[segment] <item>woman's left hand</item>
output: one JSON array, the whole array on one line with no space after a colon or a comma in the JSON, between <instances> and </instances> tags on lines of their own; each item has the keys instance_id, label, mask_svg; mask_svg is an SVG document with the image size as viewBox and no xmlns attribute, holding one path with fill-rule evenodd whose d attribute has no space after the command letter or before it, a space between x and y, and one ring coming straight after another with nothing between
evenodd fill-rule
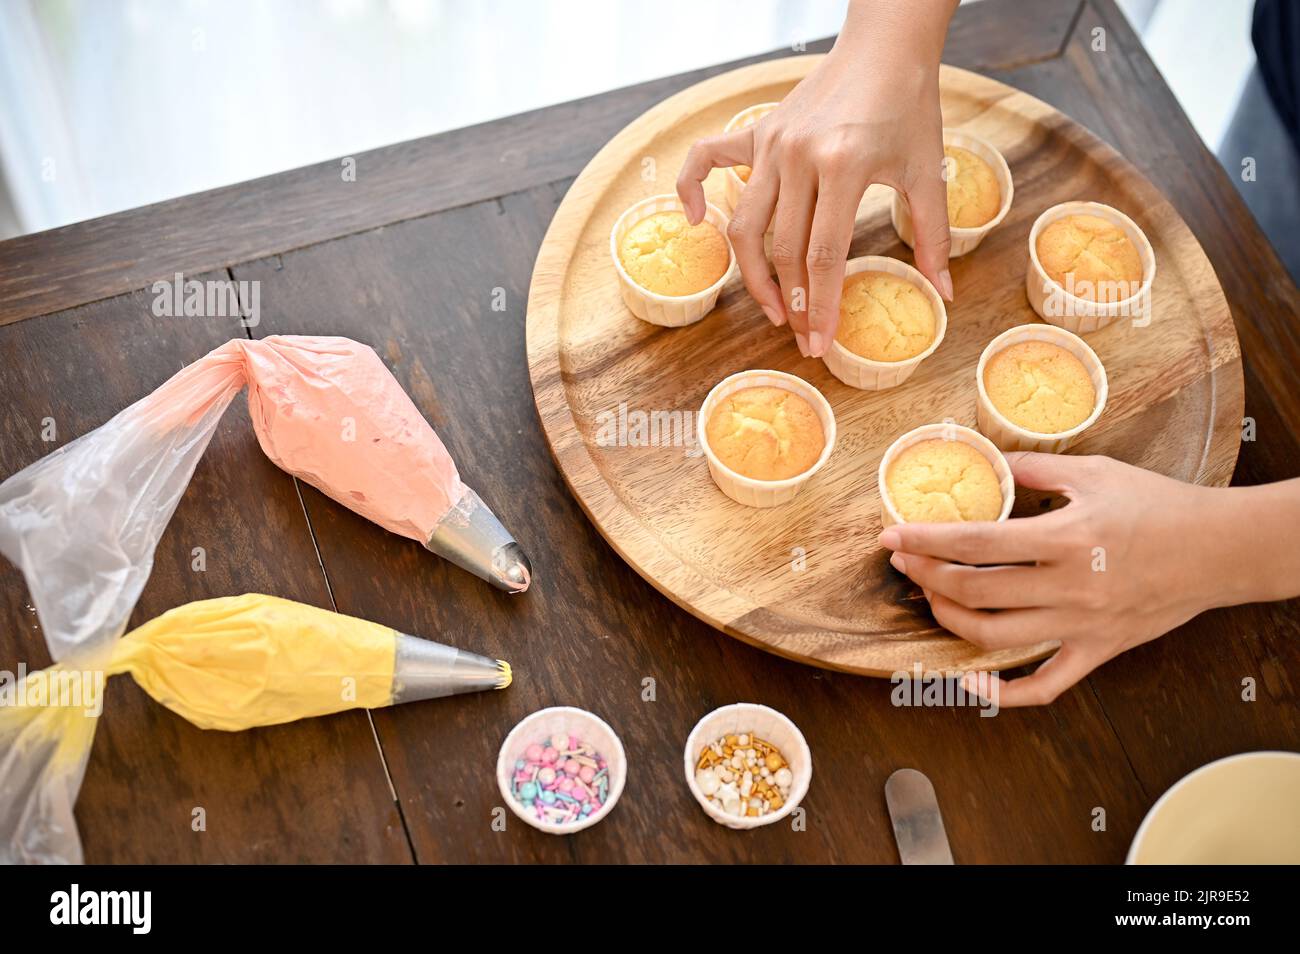
<instances>
[{"instance_id":1,"label":"woman's left hand","mask_svg":"<svg viewBox=\"0 0 1300 954\"><path fill-rule=\"evenodd\" d=\"M1248 533L1233 513L1240 491L1212 489L1187 484L1104 457L1020 453L1008 455L1018 486L1061 493L1070 500L1067 506L1039 516L997 523L897 524L883 531L880 544L894 552L890 562L923 588L939 624L987 651L1059 640L1061 649L1029 676L1000 683L998 704L1007 707L1049 703L1096 667L1126 650L1159 637L1207 608L1250 600L1232 544Z\"/></svg>"}]
</instances>

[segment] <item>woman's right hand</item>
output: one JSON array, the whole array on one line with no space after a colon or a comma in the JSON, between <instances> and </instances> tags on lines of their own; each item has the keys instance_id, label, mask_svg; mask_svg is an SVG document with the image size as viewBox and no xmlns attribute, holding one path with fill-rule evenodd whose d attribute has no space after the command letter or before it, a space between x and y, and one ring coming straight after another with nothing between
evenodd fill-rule
<instances>
[{"instance_id":1,"label":"woman's right hand","mask_svg":"<svg viewBox=\"0 0 1300 954\"><path fill-rule=\"evenodd\" d=\"M954 0L915 0L906 4L884 0L855 0L833 49L772 113L753 125L694 144L676 182L688 220L697 224L705 213L702 183L712 168L744 164L753 168L728 229L745 284L768 318L778 326L790 323L801 354L819 358L829 347L837 326L844 273L859 203L869 184L883 182L903 194L909 203L916 229L916 265L948 301L953 295L948 267L949 235L938 80L939 59ZM770 275L763 240L769 221L773 224L772 260L779 284Z\"/></svg>"}]
</instances>

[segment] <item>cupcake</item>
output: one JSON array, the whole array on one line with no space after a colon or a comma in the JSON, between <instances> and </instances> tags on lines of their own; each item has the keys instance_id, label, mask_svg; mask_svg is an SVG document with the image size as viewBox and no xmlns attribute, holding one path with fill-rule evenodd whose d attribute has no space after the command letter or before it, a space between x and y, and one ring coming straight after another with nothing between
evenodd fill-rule
<instances>
[{"instance_id":1,"label":"cupcake","mask_svg":"<svg viewBox=\"0 0 1300 954\"><path fill-rule=\"evenodd\" d=\"M1133 317L1138 324L1146 324L1150 306L1150 288L1155 276L1155 255L1145 235L1129 217L1109 206L1088 202L1067 202L1051 208L1041 214L1030 231L1026 289L1031 306L1045 320L1079 334L1097 330L1121 316Z\"/></svg>"},{"instance_id":2,"label":"cupcake","mask_svg":"<svg viewBox=\"0 0 1300 954\"><path fill-rule=\"evenodd\" d=\"M976 369L978 398L977 417L979 429L1003 451L1061 452L1071 445L1102 413L1109 389L1103 363L1080 337L1053 325L1024 325L1003 333L987 346Z\"/></svg>"},{"instance_id":3,"label":"cupcake","mask_svg":"<svg viewBox=\"0 0 1300 954\"><path fill-rule=\"evenodd\" d=\"M946 312L941 298L925 278L911 266L897 260L873 255L848 261L836 334L823 359L829 370L843 383L860 389L879 390L900 384L938 347L946 329Z\"/></svg>"},{"instance_id":4,"label":"cupcake","mask_svg":"<svg viewBox=\"0 0 1300 954\"><path fill-rule=\"evenodd\" d=\"M726 168L724 173L725 193L729 210L733 215L738 204L741 193L751 174L751 167L743 165ZM779 106L779 102L770 102L751 106L732 117L724 128L724 133L730 133L736 130L756 123Z\"/></svg>"},{"instance_id":5,"label":"cupcake","mask_svg":"<svg viewBox=\"0 0 1300 954\"><path fill-rule=\"evenodd\" d=\"M740 503L757 507L769 507L787 502L827 462L834 444L836 429L831 406L816 388L796 376L777 371L753 370L730 375L711 390L698 415L699 439L715 482L722 491Z\"/></svg>"},{"instance_id":6,"label":"cupcake","mask_svg":"<svg viewBox=\"0 0 1300 954\"><path fill-rule=\"evenodd\" d=\"M1039 233L1035 247L1040 264L1050 279L1078 297L1094 302L1114 303L1129 297L1141 283L1142 265L1137 248L1121 228L1098 216L1079 214L1065 216L1050 223Z\"/></svg>"},{"instance_id":7,"label":"cupcake","mask_svg":"<svg viewBox=\"0 0 1300 954\"><path fill-rule=\"evenodd\" d=\"M737 391L716 403L707 422L708 443L722 464L742 476L763 481L783 480L798 475L811 468L825 447L825 436L818 415L807 399L783 388L771 386L756 386Z\"/></svg>"},{"instance_id":8,"label":"cupcake","mask_svg":"<svg viewBox=\"0 0 1300 954\"><path fill-rule=\"evenodd\" d=\"M1000 224L1010 209L1014 189L1009 167L1000 152L988 142L962 130L944 129L944 173L947 189L947 203L951 240L950 258L971 252L993 228ZM908 204L902 194L894 193L891 209L893 223L900 240L914 248L914 226Z\"/></svg>"},{"instance_id":9,"label":"cupcake","mask_svg":"<svg viewBox=\"0 0 1300 954\"><path fill-rule=\"evenodd\" d=\"M990 165L975 153L957 146L945 145L946 191L949 227L964 228L978 228L986 224L996 216L1001 204L1001 195L996 175Z\"/></svg>"},{"instance_id":10,"label":"cupcake","mask_svg":"<svg viewBox=\"0 0 1300 954\"><path fill-rule=\"evenodd\" d=\"M1008 462L992 443L972 429L951 422L921 426L897 439L883 455L877 476L881 500L882 528L900 522L938 522L1001 521L1009 515L1014 497L1014 483Z\"/></svg>"},{"instance_id":11,"label":"cupcake","mask_svg":"<svg viewBox=\"0 0 1300 954\"><path fill-rule=\"evenodd\" d=\"M715 206L706 205L706 216L698 225L690 226L675 195L655 196L633 205L620 217L611 233L611 250L624 301L638 318L657 325L680 326L696 322L712 309L734 265L734 255L725 233L727 220Z\"/></svg>"}]
</instances>

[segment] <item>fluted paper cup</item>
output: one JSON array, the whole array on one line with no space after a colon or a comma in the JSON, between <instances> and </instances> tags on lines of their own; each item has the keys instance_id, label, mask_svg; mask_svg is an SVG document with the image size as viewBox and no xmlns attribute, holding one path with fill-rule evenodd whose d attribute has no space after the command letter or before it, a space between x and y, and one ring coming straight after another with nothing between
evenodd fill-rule
<instances>
[{"instance_id":1,"label":"fluted paper cup","mask_svg":"<svg viewBox=\"0 0 1300 954\"><path fill-rule=\"evenodd\" d=\"M963 130L944 128L943 133L944 144L965 149L985 161L994 172L1000 191L1001 201L998 212L989 222L977 227L950 227L951 248L949 256L955 258L974 250L988 233L1002 222L1011 207L1014 193L1014 185L1009 167L1000 151L985 140ZM891 205L891 219L896 232L902 242L911 248L915 248L915 232L909 205L904 197L895 189Z\"/></svg>"},{"instance_id":2,"label":"fluted paper cup","mask_svg":"<svg viewBox=\"0 0 1300 954\"><path fill-rule=\"evenodd\" d=\"M1014 501L1014 480L1009 463L998 448L987 438L973 429L951 422L922 425L904 434L893 442L882 457L877 473L881 512L882 529L904 521L890 498L886 479L889 468L901 452L916 444L933 439L962 441L980 451L993 467L998 478L1004 503L996 521L1001 522L1009 517Z\"/></svg>"},{"instance_id":3,"label":"fluted paper cup","mask_svg":"<svg viewBox=\"0 0 1300 954\"><path fill-rule=\"evenodd\" d=\"M628 231L646 217L659 212L684 210L677 195L666 194L649 197L628 208L617 220L611 232L610 249L614 266L618 275L623 300L635 316L649 323L667 327L681 327L699 321L714 308L722 289L736 269L735 253L727 236L728 218L715 206L706 202L705 219L720 231L727 245L729 256L728 268L718 280L702 291L686 296L668 296L655 293L637 284L626 272L619 257L619 245Z\"/></svg>"},{"instance_id":4,"label":"fluted paper cup","mask_svg":"<svg viewBox=\"0 0 1300 954\"><path fill-rule=\"evenodd\" d=\"M560 706L538 710L521 720L507 736L500 749L497 765L497 777L500 794L515 815L531 826L549 834L566 835L585 829L604 819L612 810L622 793L627 779L627 760L621 740L611 727L600 717L580 708ZM572 735L592 745L605 760L609 782L606 799L600 808L584 819L560 824L548 824L531 815L514 797L511 790L511 782L516 762L529 745L557 733Z\"/></svg>"},{"instance_id":5,"label":"fluted paper cup","mask_svg":"<svg viewBox=\"0 0 1300 954\"><path fill-rule=\"evenodd\" d=\"M732 375L717 384L705 398L697 418L698 441L704 452L713 481L727 496L744 505L761 508L777 506L789 502L809 479L822 468L831 455L836 437L836 424L832 408L820 391L804 380L788 373L772 370L747 370ZM825 444L820 455L809 469L796 476L780 480L761 480L744 476L732 470L722 463L708 443L707 424L719 402L734 393L747 388L768 386L783 388L807 400L817 414L822 426Z\"/></svg>"},{"instance_id":6,"label":"fluted paper cup","mask_svg":"<svg viewBox=\"0 0 1300 954\"><path fill-rule=\"evenodd\" d=\"M935 312L935 338L925 350L912 358L894 362L872 360L853 353L838 341L833 339L822 360L835 377L849 386L865 390L884 390L901 384L914 372L921 362L934 353L942 341L946 331L947 317L944 302L932 285L918 270L899 260L882 256L863 256L846 262L845 278L864 271L884 272L905 279L922 290Z\"/></svg>"},{"instance_id":7,"label":"fluted paper cup","mask_svg":"<svg viewBox=\"0 0 1300 954\"><path fill-rule=\"evenodd\" d=\"M809 788L812 772L811 751L801 731L788 717L770 707L753 703L737 703L717 709L702 718L695 726L687 739L684 754L684 767L688 788L707 815L716 822L730 828L740 830L761 827L784 819L797 807ZM713 805L700 789L695 777L695 768L701 754L707 745L726 735L743 733L755 735L772 744L780 751L793 775L789 797L778 810L756 817L730 815Z\"/></svg>"},{"instance_id":8,"label":"fluted paper cup","mask_svg":"<svg viewBox=\"0 0 1300 954\"><path fill-rule=\"evenodd\" d=\"M977 389L977 428L1002 451L1033 451L1049 453L1061 453L1078 440L1082 433L1100 417L1108 397L1108 379L1102 362L1093 350L1077 335L1056 325L1030 324L1009 329L998 336L984 349L976 369ZM1013 423L1000 412L988 396L985 384L985 371L988 361L999 352L1017 343L1027 341L1040 341L1058 345L1078 358L1090 374L1096 393L1096 403L1090 416L1074 428L1054 434L1034 432Z\"/></svg>"},{"instance_id":9,"label":"fluted paper cup","mask_svg":"<svg viewBox=\"0 0 1300 954\"><path fill-rule=\"evenodd\" d=\"M779 106L779 102L769 102L748 107L731 118L724 128L724 134L730 133L747 125L753 125ZM746 183L737 172L735 167L726 167L724 171L725 196L730 214L734 215L742 192Z\"/></svg>"},{"instance_id":10,"label":"fluted paper cup","mask_svg":"<svg viewBox=\"0 0 1300 954\"><path fill-rule=\"evenodd\" d=\"M1101 329L1121 317L1130 318L1137 326L1148 323L1151 316L1151 290L1156 271L1154 250L1146 236L1131 218L1110 206L1094 202L1072 201L1059 204L1044 211L1033 224L1028 239L1028 258L1026 276L1026 293L1031 307L1043 320L1078 334L1086 334ZM1141 285L1136 293L1118 302L1096 302L1071 294L1047 275L1038 258L1037 243L1042 230L1053 222L1070 215L1092 215L1103 219L1121 228L1136 247L1143 269Z\"/></svg>"}]
</instances>

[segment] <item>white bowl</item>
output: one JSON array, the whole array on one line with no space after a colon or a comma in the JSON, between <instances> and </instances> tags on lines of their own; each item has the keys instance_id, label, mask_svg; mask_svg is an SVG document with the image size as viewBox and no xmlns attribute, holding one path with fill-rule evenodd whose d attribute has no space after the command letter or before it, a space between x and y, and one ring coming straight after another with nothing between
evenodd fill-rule
<instances>
[{"instance_id":1,"label":"white bowl","mask_svg":"<svg viewBox=\"0 0 1300 954\"><path fill-rule=\"evenodd\" d=\"M605 721L588 711L573 707L561 706L538 710L521 720L507 736L500 749L497 764L498 785L502 797L516 815L531 826L549 834L564 835L574 833L595 824L609 814L621 795L626 782L627 764L625 752L619 737ZM534 818L511 793L511 779L515 764L530 744L549 737L558 732L574 735L592 745L606 762L609 781L606 799L601 808L584 819L569 823L549 824Z\"/></svg>"},{"instance_id":2,"label":"white bowl","mask_svg":"<svg viewBox=\"0 0 1300 954\"><path fill-rule=\"evenodd\" d=\"M1159 798L1138 828L1125 862L1131 864L1300 864L1300 752L1262 751L1229 756L1207 764L1186 775Z\"/></svg>"},{"instance_id":3,"label":"white bowl","mask_svg":"<svg viewBox=\"0 0 1300 954\"><path fill-rule=\"evenodd\" d=\"M741 504L761 508L776 506L789 502L812 476L820 470L830 457L836 438L836 424L832 407L817 388L797 376L774 370L746 370L729 376L717 384L706 397L697 416L697 439L704 452L713 481L726 495ZM806 399L817 414L822 426L825 444L821 453L812 466L802 473L782 480L762 480L745 476L727 467L715 454L708 441L707 425L718 402L736 392L748 388L767 386L782 388Z\"/></svg>"},{"instance_id":4,"label":"white bowl","mask_svg":"<svg viewBox=\"0 0 1300 954\"><path fill-rule=\"evenodd\" d=\"M716 822L730 828L740 830L757 828L786 818L795 809L806 794L811 781L812 769L811 751L802 733L788 717L767 706L751 703L738 703L719 708L704 716L695 726L687 739L684 754L684 769L688 788L707 815ZM754 734L777 747L793 774L789 797L779 810L757 817L729 815L713 805L700 789L695 779L695 770L700 754L706 745L726 735L741 733Z\"/></svg>"}]
</instances>

